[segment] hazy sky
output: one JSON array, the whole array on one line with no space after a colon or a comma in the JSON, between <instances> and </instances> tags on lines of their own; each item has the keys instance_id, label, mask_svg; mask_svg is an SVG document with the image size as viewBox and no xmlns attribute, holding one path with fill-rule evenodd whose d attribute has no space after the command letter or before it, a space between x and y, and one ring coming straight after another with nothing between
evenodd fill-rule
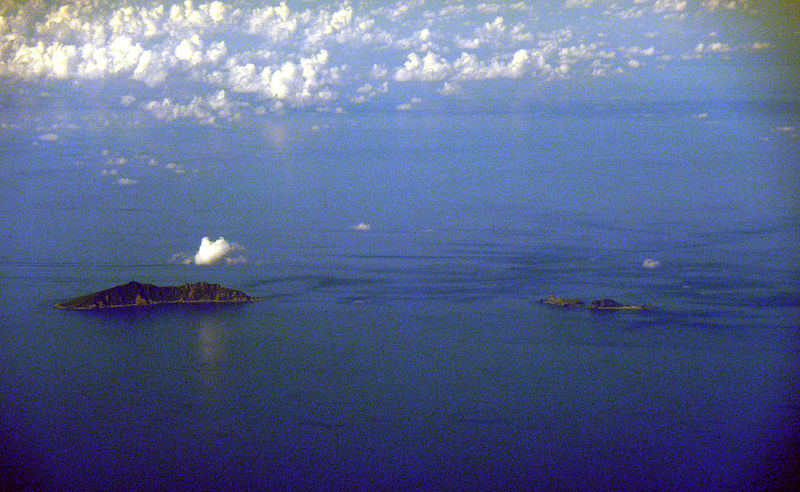
<instances>
[{"instance_id":1,"label":"hazy sky","mask_svg":"<svg viewBox=\"0 0 800 492\"><path fill-rule=\"evenodd\" d=\"M330 112L450 110L493 108L520 109L537 101L613 99L634 100L697 100L796 99L798 21L795 2L725 0L584 0L495 2L402 0L394 2L246 2L240 1L118 2L78 0L71 2L1 2L0 13L0 116L7 125L14 116L53 105L146 115L159 120L185 120L212 123L297 108Z\"/></svg>"}]
</instances>

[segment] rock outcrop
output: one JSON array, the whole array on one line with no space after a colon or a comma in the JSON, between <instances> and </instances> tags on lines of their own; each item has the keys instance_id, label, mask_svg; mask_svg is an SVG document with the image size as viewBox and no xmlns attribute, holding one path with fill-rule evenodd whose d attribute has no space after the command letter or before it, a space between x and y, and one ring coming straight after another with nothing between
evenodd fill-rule
<instances>
[{"instance_id":1,"label":"rock outcrop","mask_svg":"<svg viewBox=\"0 0 800 492\"><path fill-rule=\"evenodd\" d=\"M584 305L584 302L578 299L566 298L551 295L546 299L539 299L538 303L549 305L561 307L580 307Z\"/></svg>"},{"instance_id":2,"label":"rock outcrop","mask_svg":"<svg viewBox=\"0 0 800 492\"><path fill-rule=\"evenodd\" d=\"M644 305L630 305L622 304L612 299L602 299L591 301L589 305L578 299L571 298L567 298L551 295L545 299L539 299L537 303L553 306L566 308L581 307L585 307L590 310L598 311L607 310L649 310L652 306Z\"/></svg>"},{"instance_id":3,"label":"rock outcrop","mask_svg":"<svg viewBox=\"0 0 800 492\"><path fill-rule=\"evenodd\" d=\"M181 303L237 303L257 301L259 298L249 296L242 292L202 281L194 284L188 284L180 286L168 286L164 287L132 281L126 284L72 299L56 305L57 309L88 310L135 306L141 307L164 304Z\"/></svg>"},{"instance_id":4,"label":"rock outcrop","mask_svg":"<svg viewBox=\"0 0 800 492\"><path fill-rule=\"evenodd\" d=\"M594 310L643 310L650 309L650 306L646 305L624 305L612 299L599 299L591 302L587 307L587 309Z\"/></svg>"}]
</instances>

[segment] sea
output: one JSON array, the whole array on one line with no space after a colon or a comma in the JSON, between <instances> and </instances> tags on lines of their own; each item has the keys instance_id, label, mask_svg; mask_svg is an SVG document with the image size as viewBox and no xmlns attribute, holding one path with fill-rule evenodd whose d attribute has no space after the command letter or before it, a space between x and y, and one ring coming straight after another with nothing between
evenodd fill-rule
<instances>
[{"instance_id":1,"label":"sea","mask_svg":"<svg viewBox=\"0 0 800 492\"><path fill-rule=\"evenodd\" d=\"M798 398L798 234L799 114L792 107L751 103L551 104L516 112L316 114L302 111L206 126L113 119L100 124L74 113L54 128L32 120L0 130L0 415L4 482L18 487L58 490L733 490L783 487L795 480L800 417ZM54 309L57 302L132 281L172 286L204 280L265 298L257 303L230 305L182 305L81 312ZM247 262L206 266L184 264L206 236L238 243ZM597 312L538 304L549 295L651 305L651 310Z\"/></svg>"}]
</instances>

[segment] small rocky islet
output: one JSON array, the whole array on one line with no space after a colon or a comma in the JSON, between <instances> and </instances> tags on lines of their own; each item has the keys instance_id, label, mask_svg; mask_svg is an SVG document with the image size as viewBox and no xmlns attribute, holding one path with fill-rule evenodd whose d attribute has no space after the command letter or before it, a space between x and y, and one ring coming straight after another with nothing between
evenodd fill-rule
<instances>
[{"instance_id":1,"label":"small rocky islet","mask_svg":"<svg viewBox=\"0 0 800 492\"><path fill-rule=\"evenodd\" d=\"M189 303L198 304L223 303L241 303L257 301L262 298L253 297L237 290L227 288L220 285L202 281L192 284L187 284L179 286L159 286L132 281L126 284L78 297L56 304L56 308L70 310L94 310L125 307L143 307L167 304Z\"/></svg>"},{"instance_id":2,"label":"small rocky islet","mask_svg":"<svg viewBox=\"0 0 800 492\"><path fill-rule=\"evenodd\" d=\"M652 307L645 304L641 305L630 305L624 304L612 299L602 299L591 301L588 305L579 299L559 297L559 296L550 295L547 299L538 299L539 304L547 305L565 308L577 308L586 307L586 309L597 311L610 310L650 310Z\"/></svg>"}]
</instances>

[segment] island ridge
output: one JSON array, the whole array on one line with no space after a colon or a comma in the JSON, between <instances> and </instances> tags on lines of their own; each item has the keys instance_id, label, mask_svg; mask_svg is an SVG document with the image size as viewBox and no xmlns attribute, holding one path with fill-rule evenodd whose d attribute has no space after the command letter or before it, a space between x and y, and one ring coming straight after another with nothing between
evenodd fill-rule
<instances>
[{"instance_id":1,"label":"island ridge","mask_svg":"<svg viewBox=\"0 0 800 492\"><path fill-rule=\"evenodd\" d=\"M180 286L159 286L132 281L126 284L98 292L85 295L57 304L56 308L71 310L91 310L135 306L148 306L164 304L187 303L239 303L256 301L261 299L250 296L240 291L202 281L192 284L187 284Z\"/></svg>"}]
</instances>

